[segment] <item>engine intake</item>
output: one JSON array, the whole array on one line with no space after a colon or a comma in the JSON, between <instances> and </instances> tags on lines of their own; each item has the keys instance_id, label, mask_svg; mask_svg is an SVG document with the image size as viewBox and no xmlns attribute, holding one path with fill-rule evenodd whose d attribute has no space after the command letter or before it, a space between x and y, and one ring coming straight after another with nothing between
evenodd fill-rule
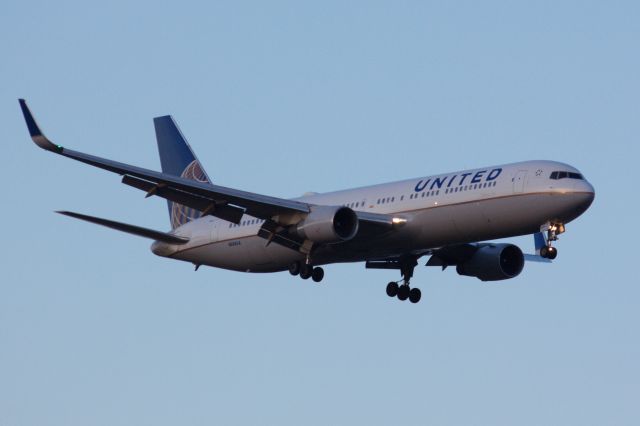
<instances>
[{"instance_id":1,"label":"engine intake","mask_svg":"<svg viewBox=\"0 0 640 426\"><path fill-rule=\"evenodd\" d=\"M476 277L483 281L495 281L513 278L519 275L523 269L524 265L524 255L519 247L511 244L493 244L480 247L470 259L462 263L458 264L456 270L461 275Z\"/></svg>"},{"instance_id":2,"label":"engine intake","mask_svg":"<svg viewBox=\"0 0 640 426\"><path fill-rule=\"evenodd\" d=\"M345 207L321 206L313 206L311 211L304 220L297 224L295 230L299 236L317 243L336 243L352 239L357 233L359 225L358 217L352 209Z\"/></svg>"}]
</instances>

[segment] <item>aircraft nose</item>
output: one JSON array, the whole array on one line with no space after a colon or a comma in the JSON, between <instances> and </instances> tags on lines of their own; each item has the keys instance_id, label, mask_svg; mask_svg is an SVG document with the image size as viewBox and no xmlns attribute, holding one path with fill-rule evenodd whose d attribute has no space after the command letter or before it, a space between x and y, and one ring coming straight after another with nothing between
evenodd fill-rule
<instances>
[{"instance_id":1,"label":"aircraft nose","mask_svg":"<svg viewBox=\"0 0 640 426\"><path fill-rule=\"evenodd\" d=\"M575 204L575 208L581 213L585 211L590 207L593 202L595 198L595 189L590 183L586 181L582 181L574 188L573 199Z\"/></svg>"},{"instance_id":2,"label":"aircraft nose","mask_svg":"<svg viewBox=\"0 0 640 426\"><path fill-rule=\"evenodd\" d=\"M585 180L577 182L574 188L575 191L587 194L591 194L591 198L592 202L595 195L595 189L592 184Z\"/></svg>"}]
</instances>

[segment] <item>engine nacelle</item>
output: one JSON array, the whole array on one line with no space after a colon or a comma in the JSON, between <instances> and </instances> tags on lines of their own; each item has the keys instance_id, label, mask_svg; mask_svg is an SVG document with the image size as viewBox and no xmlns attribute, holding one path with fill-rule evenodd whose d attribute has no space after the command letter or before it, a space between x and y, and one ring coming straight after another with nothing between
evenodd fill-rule
<instances>
[{"instance_id":1,"label":"engine nacelle","mask_svg":"<svg viewBox=\"0 0 640 426\"><path fill-rule=\"evenodd\" d=\"M493 244L480 247L470 259L463 263L458 264L456 270L461 275L476 277L483 281L495 281L513 278L519 275L523 269L524 265L524 255L519 247L511 244Z\"/></svg>"},{"instance_id":2,"label":"engine nacelle","mask_svg":"<svg viewBox=\"0 0 640 426\"><path fill-rule=\"evenodd\" d=\"M336 243L352 239L357 234L359 223L358 218L355 212L351 209L346 207L328 206L312 206L310 212L305 219L296 225L295 231L301 237L312 241L316 243Z\"/></svg>"}]
</instances>

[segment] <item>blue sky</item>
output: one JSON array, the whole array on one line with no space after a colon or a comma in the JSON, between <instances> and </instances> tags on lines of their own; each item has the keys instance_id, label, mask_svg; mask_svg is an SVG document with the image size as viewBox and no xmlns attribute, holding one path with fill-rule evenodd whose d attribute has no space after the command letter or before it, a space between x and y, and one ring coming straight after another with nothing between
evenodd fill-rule
<instances>
[{"instance_id":1,"label":"blue sky","mask_svg":"<svg viewBox=\"0 0 640 426\"><path fill-rule=\"evenodd\" d=\"M527 425L639 424L640 352L636 247L638 238L636 176L640 130L640 8L637 2L332 2L20 2L8 0L0 15L0 133L4 149L0 303L0 425L350 424ZM56 142L81 151L159 169L151 118L172 113L214 181L223 185L284 197L527 159L554 159L576 165L597 188L595 205L560 237L558 260L552 265L528 264L521 277L494 284L420 266L412 283L423 290L423 301L415 306L385 297L384 286L397 275L392 271L367 271L361 264L328 266L321 286L291 278L288 274L252 275L192 266L152 256L147 241L55 215L54 210L69 209L159 229L169 228L165 203L120 184L117 176L43 152L31 144L16 99L26 97L46 132ZM513 238L526 250L532 250L530 238Z\"/></svg>"}]
</instances>

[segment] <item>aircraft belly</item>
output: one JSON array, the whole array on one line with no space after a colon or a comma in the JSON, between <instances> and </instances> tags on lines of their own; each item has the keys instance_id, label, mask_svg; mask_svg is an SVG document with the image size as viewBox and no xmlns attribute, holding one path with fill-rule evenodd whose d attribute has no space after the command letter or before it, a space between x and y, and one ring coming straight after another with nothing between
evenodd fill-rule
<instances>
[{"instance_id":1,"label":"aircraft belly","mask_svg":"<svg viewBox=\"0 0 640 426\"><path fill-rule=\"evenodd\" d=\"M327 246L317 252L316 259L322 263L343 262L352 262L378 258L393 257L408 253L455 244L468 243L531 234L539 231L541 225L550 220L558 219L565 223L578 216L581 211L570 206L580 204L566 196L564 201L555 194L527 194L515 197L492 198L473 202L435 207L416 212L405 227L383 236L364 241L351 242Z\"/></svg>"},{"instance_id":2,"label":"aircraft belly","mask_svg":"<svg viewBox=\"0 0 640 426\"><path fill-rule=\"evenodd\" d=\"M302 259L304 255L274 243L267 246L265 240L257 236L250 236L231 240L222 241L192 248L176 253L172 257L198 264L239 271L252 272L272 272L285 270L291 262Z\"/></svg>"},{"instance_id":3,"label":"aircraft belly","mask_svg":"<svg viewBox=\"0 0 640 426\"><path fill-rule=\"evenodd\" d=\"M574 205L576 203L574 194L548 193L538 193L512 197L496 198L483 203L484 214L490 224L492 235L481 239L502 238L530 234L538 232L541 226L548 221L558 221L566 224L579 215L575 213Z\"/></svg>"}]
</instances>

